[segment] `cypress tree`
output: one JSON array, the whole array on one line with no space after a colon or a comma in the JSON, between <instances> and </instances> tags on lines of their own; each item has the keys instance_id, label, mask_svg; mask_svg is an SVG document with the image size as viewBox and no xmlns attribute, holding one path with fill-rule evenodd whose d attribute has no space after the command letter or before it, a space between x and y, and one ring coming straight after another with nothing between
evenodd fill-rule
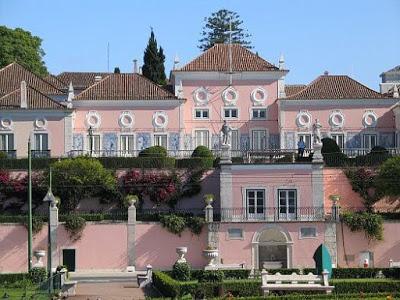
<instances>
[{"instance_id":1,"label":"cypress tree","mask_svg":"<svg viewBox=\"0 0 400 300\"><path fill-rule=\"evenodd\" d=\"M144 63L142 69L143 75L149 79L160 85L164 85L166 83L165 66L164 68L165 56L162 47L158 47L153 30L151 30L151 34L149 39L148 44L144 52L144 60L143 58Z\"/></svg>"}]
</instances>

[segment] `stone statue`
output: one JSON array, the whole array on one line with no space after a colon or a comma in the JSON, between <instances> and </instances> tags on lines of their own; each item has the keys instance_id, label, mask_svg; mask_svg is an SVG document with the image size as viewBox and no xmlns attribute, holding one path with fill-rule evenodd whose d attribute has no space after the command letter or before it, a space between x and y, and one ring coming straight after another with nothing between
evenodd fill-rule
<instances>
[{"instance_id":1,"label":"stone statue","mask_svg":"<svg viewBox=\"0 0 400 300\"><path fill-rule=\"evenodd\" d=\"M232 129L227 123L225 119L221 129L222 137L222 144L225 145L230 145L230 138Z\"/></svg>"},{"instance_id":2,"label":"stone statue","mask_svg":"<svg viewBox=\"0 0 400 300\"><path fill-rule=\"evenodd\" d=\"M320 124L318 117L316 120L315 118L315 123L313 125L313 144L322 144L321 130L320 130L322 127L321 122Z\"/></svg>"}]
</instances>

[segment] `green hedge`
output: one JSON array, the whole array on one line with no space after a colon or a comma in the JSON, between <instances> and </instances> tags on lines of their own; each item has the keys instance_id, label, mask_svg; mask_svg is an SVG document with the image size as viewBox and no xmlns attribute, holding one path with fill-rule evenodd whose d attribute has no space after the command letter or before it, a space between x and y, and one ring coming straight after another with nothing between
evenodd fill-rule
<instances>
[{"instance_id":1,"label":"green hedge","mask_svg":"<svg viewBox=\"0 0 400 300\"><path fill-rule=\"evenodd\" d=\"M399 293L364 293L338 294L332 293L334 294L323 294L311 295L313 294L308 295L303 293L304 294L292 294L281 296L274 295L272 294L267 297L267 299L271 299L276 300L274 299L285 300L307 300L330 299L372 299L376 300L389 299L386 297L390 296L394 299L397 299L400 295ZM252 297L242 297L237 299L244 300L265 300L266 298L262 296L254 296ZM152 300L156 300L153 297ZM164 299L166 298L161 298Z\"/></svg>"},{"instance_id":2,"label":"green hedge","mask_svg":"<svg viewBox=\"0 0 400 300\"><path fill-rule=\"evenodd\" d=\"M400 291L400 281L391 279L332 279L329 283L335 286L335 293L352 293L355 291L366 293L392 292Z\"/></svg>"},{"instance_id":3,"label":"green hedge","mask_svg":"<svg viewBox=\"0 0 400 300\"><path fill-rule=\"evenodd\" d=\"M206 158L198 157L192 157L194 158L189 158L177 159L175 162L175 167L178 168L186 168L191 169L196 168L209 169L213 168L214 163L214 159L212 158L204 157Z\"/></svg>"},{"instance_id":4,"label":"green hedge","mask_svg":"<svg viewBox=\"0 0 400 300\"><path fill-rule=\"evenodd\" d=\"M28 160L27 158L23 158L21 159L0 159L0 169L18 169L16 170L23 169L28 169ZM51 163L52 163L58 160L58 158L33 158L32 161L32 169L35 170L44 169L48 169Z\"/></svg>"},{"instance_id":5,"label":"green hedge","mask_svg":"<svg viewBox=\"0 0 400 300\"><path fill-rule=\"evenodd\" d=\"M29 274L27 273L0 273L0 286L5 286L5 285L28 279L29 279Z\"/></svg>"},{"instance_id":6,"label":"green hedge","mask_svg":"<svg viewBox=\"0 0 400 300\"><path fill-rule=\"evenodd\" d=\"M378 274L381 270L383 274L387 279L388 278L400 279L400 268L336 268L332 270L332 278L337 279L344 279L367 278L375 278Z\"/></svg>"},{"instance_id":7,"label":"green hedge","mask_svg":"<svg viewBox=\"0 0 400 300\"><path fill-rule=\"evenodd\" d=\"M175 158L169 157L104 157L100 158L97 158L102 164L105 168L110 169L133 168L171 168L175 167Z\"/></svg>"}]
</instances>

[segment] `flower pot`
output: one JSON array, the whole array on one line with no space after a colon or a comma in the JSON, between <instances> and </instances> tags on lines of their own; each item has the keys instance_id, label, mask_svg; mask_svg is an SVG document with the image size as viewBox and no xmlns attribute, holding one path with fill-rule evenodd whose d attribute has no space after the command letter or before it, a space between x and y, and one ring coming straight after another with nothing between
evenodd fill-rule
<instances>
[{"instance_id":1,"label":"flower pot","mask_svg":"<svg viewBox=\"0 0 400 300\"><path fill-rule=\"evenodd\" d=\"M207 266L214 266L216 265L215 261L218 256L218 249L207 249L203 250L203 255L207 260L208 258L208 262Z\"/></svg>"},{"instance_id":2,"label":"flower pot","mask_svg":"<svg viewBox=\"0 0 400 300\"><path fill-rule=\"evenodd\" d=\"M178 253L178 258L177 262L180 263L184 263L186 262L186 258L185 260L184 256L187 252L187 247L177 247L176 250L177 255Z\"/></svg>"},{"instance_id":3,"label":"flower pot","mask_svg":"<svg viewBox=\"0 0 400 300\"><path fill-rule=\"evenodd\" d=\"M35 267L43 267L43 264L42 259L46 254L45 250L35 250L34 253L34 255L37 261L36 262L34 266Z\"/></svg>"},{"instance_id":4,"label":"flower pot","mask_svg":"<svg viewBox=\"0 0 400 300\"><path fill-rule=\"evenodd\" d=\"M211 205L213 203L214 197L214 196L209 194L204 196L204 200L207 206Z\"/></svg>"}]
</instances>

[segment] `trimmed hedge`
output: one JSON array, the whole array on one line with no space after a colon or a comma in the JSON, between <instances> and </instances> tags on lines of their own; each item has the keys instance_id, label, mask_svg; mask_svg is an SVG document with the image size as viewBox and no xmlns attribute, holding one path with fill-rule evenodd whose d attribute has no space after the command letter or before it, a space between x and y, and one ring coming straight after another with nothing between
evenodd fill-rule
<instances>
[{"instance_id":1,"label":"trimmed hedge","mask_svg":"<svg viewBox=\"0 0 400 300\"><path fill-rule=\"evenodd\" d=\"M1 286L25 280L30 278L28 273L0 273L0 286Z\"/></svg>"},{"instance_id":2,"label":"trimmed hedge","mask_svg":"<svg viewBox=\"0 0 400 300\"><path fill-rule=\"evenodd\" d=\"M213 158L205 157L191 157L193 158L189 158L177 159L175 162L175 167L178 168L186 168L191 169L196 168L209 169L213 168L214 164L214 160Z\"/></svg>"},{"instance_id":3,"label":"trimmed hedge","mask_svg":"<svg viewBox=\"0 0 400 300\"><path fill-rule=\"evenodd\" d=\"M110 169L135 168L175 168L175 158L169 157L148 157L144 156L142 157L105 157L97 158L102 164L105 168Z\"/></svg>"},{"instance_id":4,"label":"trimmed hedge","mask_svg":"<svg viewBox=\"0 0 400 300\"><path fill-rule=\"evenodd\" d=\"M6 158L8 159L0 159L0 169L6 169L27 170L28 168L28 160L27 158L17 159L10 159ZM35 170L48 169L51 164L56 161L58 161L58 158L32 158L32 169Z\"/></svg>"},{"instance_id":5,"label":"trimmed hedge","mask_svg":"<svg viewBox=\"0 0 400 300\"><path fill-rule=\"evenodd\" d=\"M355 291L366 293L393 292L397 292L400 291L400 280L384 279L334 279L329 282L335 286L335 293L351 293Z\"/></svg>"},{"instance_id":6,"label":"trimmed hedge","mask_svg":"<svg viewBox=\"0 0 400 300\"><path fill-rule=\"evenodd\" d=\"M367 278L375 278L378 274L381 270L383 274L387 279L388 278L400 279L400 268L336 268L332 270L332 278L337 279L344 279Z\"/></svg>"}]
</instances>

